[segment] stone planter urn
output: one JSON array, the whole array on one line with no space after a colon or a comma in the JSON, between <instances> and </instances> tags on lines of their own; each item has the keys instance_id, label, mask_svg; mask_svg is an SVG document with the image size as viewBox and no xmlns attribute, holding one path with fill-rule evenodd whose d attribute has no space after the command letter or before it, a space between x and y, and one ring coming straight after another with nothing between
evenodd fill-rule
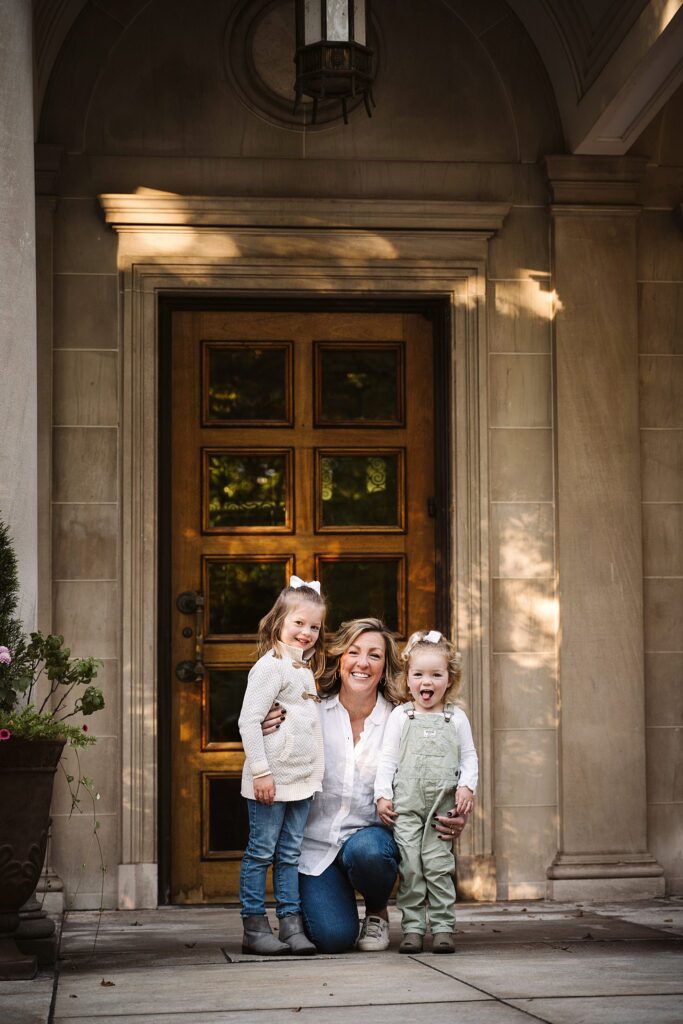
<instances>
[{"instance_id":1,"label":"stone planter urn","mask_svg":"<svg viewBox=\"0 0 683 1024\"><path fill-rule=\"evenodd\" d=\"M45 857L50 817L50 808L55 773L66 740L28 740L13 737L0 744L0 979L26 979L34 977L37 969L36 957L21 954L13 937L19 924L19 910L35 890Z\"/></svg>"}]
</instances>

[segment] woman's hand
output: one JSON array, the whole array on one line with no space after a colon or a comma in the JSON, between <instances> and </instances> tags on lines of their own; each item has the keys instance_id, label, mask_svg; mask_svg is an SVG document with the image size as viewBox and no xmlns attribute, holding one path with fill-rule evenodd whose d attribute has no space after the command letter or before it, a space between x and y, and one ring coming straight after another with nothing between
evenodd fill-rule
<instances>
[{"instance_id":1,"label":"woman's hand","mask_svg":"<svg viewBox=\"0 0 683 1024\"><path fill-rule=\"evenodd\" d=\"M278 702L275 702L270 709L262 722L262 733L264 736L269 735L275 732L285 720L286 710L281 707Z\"/></svg>"},{"instance_id":2,"label":"woman's hand","mask_svg":"<svg viewBox=\"0 0 683 1024\"><path fill-rule=\"evenodd\" d=\"M444 815L434 815L432 826L436 830L439 839L451 842L458 838L464 829L467 823L467 816L458 814L455 808Z\"/></svg>"},{"instance_id":3,"label":"woman's hand","mask_svg":"<svg viewBox=\"0 0 683 1024\"><path fill-rule=\"evenodd\" d=\"M269 774L255 779L253 781L254 796L257 801L269 805L273 803L275 798L275 787L273 775Z\"/></svg>"},{"instance_id":4,"label":"woman's hand","mask_svg":"<svg viewBox=\"0 0 683 1024\"><path fill-rule=\"evenodd\" d=\"M455 809L458 815L467 815L471 813L473 808L473 791L466 786L456 788Z\"/></svg>"},{"instance_id":5,"label":"woman's hand","mask_svg":"<svg viewBox=\"0 0 683 1024\"><path fill-rule=\"evenodd\" d=\"M379 798L376 802L378 815L382 823L388 827L393 827L393 826L398 815L393 808L393 802L386 798Z\"/></svg>"}]
</instances>

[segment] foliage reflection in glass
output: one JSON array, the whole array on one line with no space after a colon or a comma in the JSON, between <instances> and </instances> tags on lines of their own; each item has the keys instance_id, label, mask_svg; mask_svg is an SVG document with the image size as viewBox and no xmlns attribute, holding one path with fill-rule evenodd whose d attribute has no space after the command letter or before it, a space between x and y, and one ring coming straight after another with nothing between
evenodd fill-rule
<instances>
[{"instance_id":1,"label":"foliage reflection in glass","mask_svg":"<svg viewBox=\"0 0 683 1024\"><path fill-rule=\"evenodd\" d=\"M399 512L399 454L383 453L334 455L329 453L320 456L320 526L342 528L402 527Z\"/></svg>"},{"instance_id":2,"label":"foliage reflection in glass","mask_svg":"<svg viewBox=\"0 0 683 1024\"><path fill-rule=\"evenodd\" d=\"M368 423L398 425L402 422L402 353L399 345L380 347L360 346L354 347L319 344L317 352L319 362L318 393L319 407L318 418L320 423Z\"/></svg>"},{"instance_id":3,"label":"foliage reflection in glass","mask_svg":"<svg viewBox=\"0 0 683 1024\"><path fill-rule=\"evenodd\" d=\"M399 630L403 625L399 611L402 592L401 579L402 559L345 559L337 561L321 560L320 569L322 586L328 602L327 627L336 630L342 622L355 618L371 616L381 618L391 630Z\"/></svg>"},{"instance_id":4,"label":"foliage reflection in glass","mask_svg":"<svg viewBox=\"0 0 683 1024\"><path fill-rule=\"evenodd\" d=\"M285 584L287 560L266 562L241 560L227 561L212 559L207 564L209 610L208 615L209 635L256 635L259 621L273 604L276 597Z\"/></svg>"},{"instance_id":5,"label":"foliage reflection in glass","mask_svg":"<svg viewBox=\"0 0 683 1024\"><path fill-rule=\"evenodd\" d=\"M211 452L206 454L206 466L208 477L208 506L207 525L209 529L252 527L286 527L288 523L287 509L288 461L286 453L272 453Z\"/></svg>"},{"instance_id":6,"label":"foliage reflection in glass","mask_svg":"<svg viewBox=\"0 0 683 1024\"><path fill-rule=\"evenodd\" d=\"M287 344L276 345L235 343L207 344L207 374L205 408L207 421L286 423L290 421L289 392L291 347Z\"/></svg>"}]
</instances>

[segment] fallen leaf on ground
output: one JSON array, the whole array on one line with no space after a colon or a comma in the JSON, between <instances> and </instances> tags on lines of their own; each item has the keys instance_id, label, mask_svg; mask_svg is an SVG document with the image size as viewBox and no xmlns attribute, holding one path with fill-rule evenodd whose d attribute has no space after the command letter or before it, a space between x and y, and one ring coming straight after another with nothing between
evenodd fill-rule
<instances>
[{"instance_id":1,"label":"fallen leaf on ground","mask_svg":"<svg viewBox=\"0 0 683 1024\"><path fill-rule=\"evenodd\" d=\"M662 920L665 923L670 923L674 920L671 918L667 918Z\"/></svg>"},{"instance_id":2,"label":"fallen leaf on ground","mask_svg":"<svg viewBox=\"0 0 683 1024\"><path fill-rule=\"evenodd\" d=\"M593 935L589 932L582 936L583 939L593 940L594 939Z\"/></svg>"},{"instance_id":3,"label":"fallen leaf on ground","mask_svg":"<svg viewBox=\"0 0 683 1024\"><path fill-rule=\"evenodd\" d=\"M102 979L100 985L104 987L114 987L115 983L113 981Z\"/></svg>"},{"instance_id":4,"label":"fallen leaf on ground","mask_svg":"<svg viewBox=\"0 0 683 1024\"><path fill-rule=\"evenodd\" d=\"M499 933L502 931L499 929L494 928L491 930L495 933Z\"/></svg>"},{"instance_id":5,"label":"fallen leaf on ground","mask_svg":"<svg viewBox=\"0 0 683 1024\"><path fill-rule=\"evenodd\" d=\"M191 942L193 943L185 943L185 948L193 948L196 946L196 942Z\"/></svg>"},{"instance_id":6,"label":"fallen leaf on ground","mask_svg":"<svg viewBox=\"0 0 683 1024\"><path fill-rule=\"evenodd\" d=\"M77 995L72 993L69 997L72 998L77 999L78 997Z\"/></svg>"}]
</instances>

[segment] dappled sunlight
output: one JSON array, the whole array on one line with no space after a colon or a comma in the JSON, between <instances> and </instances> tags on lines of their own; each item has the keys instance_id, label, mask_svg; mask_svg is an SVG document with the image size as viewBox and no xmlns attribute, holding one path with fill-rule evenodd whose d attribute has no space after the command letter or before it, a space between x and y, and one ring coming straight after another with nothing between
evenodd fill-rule
<instances>
[{"instance_id":1,"label":"dappled sunlight","mask_svg":"<svg viewBox=\"0 0 683 1024\"><path fill-rule=\"evenodd\" d=\"M499 565L498 573L501 577L518 578L551 577L554 571L552 540L553 536L552 507L530 505L513 514L506 514L505 519L498 524L497 540ZM494 509L494 517L498 510Z\"/></svg>"},{"instance_id":2,"label":"dappled sunlight","mask_svg":"<svg viewBox=\"0 0 683 1024\"><path fill-rule=\"evenodd\" d=\"M663 4L659 18L659 29L662 33L678 12L683 6L683 0L666 0Z\"/></svg>"},{"instance_id":3,"label":"dappled sunlight","mask_svg":"<svg viewBox=\"0 0 683 1024\"><path fill-rule=\"evenodd\" d=\"M540 319L552 321L563 306L556 290L551 288L550 274L520 267L522 278L516 281L495 281L495 308L497 313L515 319L529 314Z\"/></svg>"}]
</instances>

